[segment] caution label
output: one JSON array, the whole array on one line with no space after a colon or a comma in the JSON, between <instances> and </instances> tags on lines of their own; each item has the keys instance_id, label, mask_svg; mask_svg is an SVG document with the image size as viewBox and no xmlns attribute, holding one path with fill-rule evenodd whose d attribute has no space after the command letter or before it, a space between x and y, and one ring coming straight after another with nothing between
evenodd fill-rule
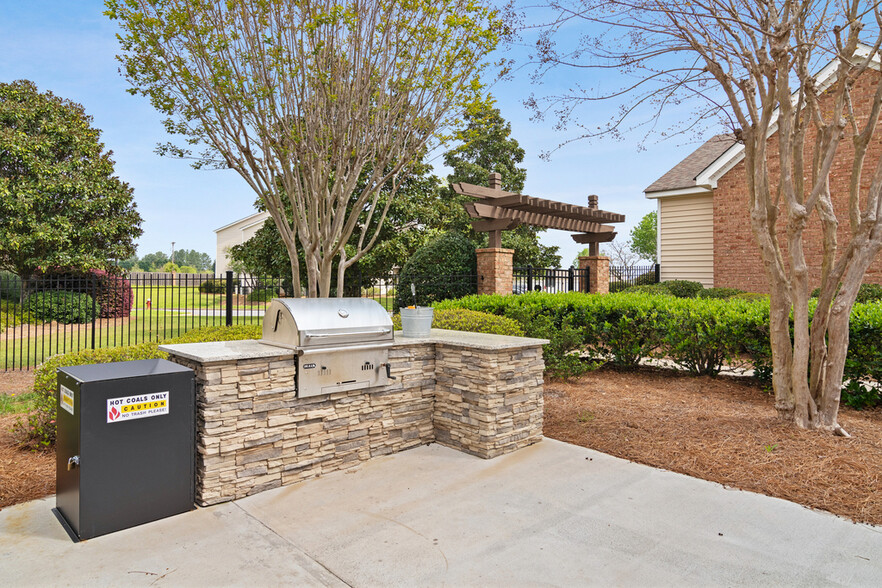
<instances>
[{"instance_id":1,"label":"caution label","mask_svg":"<svg viewBox=\"0 0 882 588\"><path fill-rule=\"evenodd\" d=\"M112 423L157 416L169 413L169 391L164 391L142 395L117 398L107 400L107 422Z\"/></svg>"},{"instance_id":2,"label":"caution label","mask_svg":"<svg viewBox=\"0 0 882 588\"><path fill-rule=\"evenodd\" d=\"M74 394L72 390L68 388L61 384L60 389L60 406L72 415L74 414Z\"/></svg>"}]
</instances>

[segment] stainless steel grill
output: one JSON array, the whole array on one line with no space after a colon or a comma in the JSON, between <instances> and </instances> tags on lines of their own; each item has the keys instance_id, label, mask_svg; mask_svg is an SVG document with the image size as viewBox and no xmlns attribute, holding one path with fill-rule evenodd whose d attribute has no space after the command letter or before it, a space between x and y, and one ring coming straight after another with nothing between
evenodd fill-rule
<instances>
[{"instance_id":1,"label":"stainless steel grill","mask_svg":"<svg viewBox=\"0 0 882 588\"><path fill-rule=\"evenodd\" d=\"M295 350L298 356L297 375L297 397L307 397L386 385L391 377L389 373L388 352L393 342L393 330L390 316L383 307L374 300L362 298L279 298L273 300L265 313L262 334L264 343Z\"/></svg>"}]
</instances>

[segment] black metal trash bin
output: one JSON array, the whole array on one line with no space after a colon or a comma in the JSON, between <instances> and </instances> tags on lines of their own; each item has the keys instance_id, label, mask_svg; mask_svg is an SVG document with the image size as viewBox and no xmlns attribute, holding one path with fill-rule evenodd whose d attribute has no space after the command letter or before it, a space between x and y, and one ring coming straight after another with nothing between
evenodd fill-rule
<instances>
[{"instance_id":1,"label":"black metal trash bin","mask_svg":"<svg viewBox=\"0 0 882 588\"><path fill-rule=\"evenodd\" d=\"M195 378L192 370L163 359L146 360L65 367L58 371L56 507L63 519L79 539L87 539L194 509L195 463Z\"/></svg>"}]
</instances>

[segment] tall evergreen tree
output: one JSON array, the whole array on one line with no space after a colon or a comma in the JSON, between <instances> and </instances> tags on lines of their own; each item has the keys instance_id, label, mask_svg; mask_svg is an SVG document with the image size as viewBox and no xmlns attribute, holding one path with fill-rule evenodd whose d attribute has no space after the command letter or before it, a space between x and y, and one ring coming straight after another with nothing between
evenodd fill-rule
<instances>
[{"instance_id":1,"label":"tall evergreen tree","mask_svg":"<svg viewBox=\"0 0 882 588\"><path fill-rule=\"evenodd\" d=\"M449 183L463 182L485 186L489 185L489 174L494 171L501 174L503 191L523 192L527 170L519 165L524 161L525 151L511 135L511 124L502 117L492 98L488 98L481 106L465 114L465 126L454 135L462 144L444 154L444 163L454 171L447 178ZM515 250L513 262L515 266L558 267L560 263L559 248L542 245L538 240L538 233L543 230L523 225L502 233L502 246ZM482 233L477 234L471 230L470 219L461 206L456 206L457 221L452 224L470 236L478 247L486 246L487 236ZM456 194L447 187L447 198L460 204L471 199Z\"/></svg>"}]
</instances>

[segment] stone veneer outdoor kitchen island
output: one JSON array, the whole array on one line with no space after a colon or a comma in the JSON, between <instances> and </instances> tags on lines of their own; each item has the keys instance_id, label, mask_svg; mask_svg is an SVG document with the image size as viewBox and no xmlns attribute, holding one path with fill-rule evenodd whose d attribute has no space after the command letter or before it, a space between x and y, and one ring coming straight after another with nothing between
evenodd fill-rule
<instances>
[{"instance_id":1,"label":"stone veneer outdoor kitchen island","mask_svg":"<svg viewBox=\"0 0 882 588\"><path fill-rule=\"evenodd\" d=\"M399 333L388 356L394 378L388 386L297 399L295 383L296 360L294 351L253 340L160 346L170 360L193 369L196 374L197 429L196 500L202 506L228 501L337 470L353 467L368 459L435 442L483 458L494 458L540 441L542 435L544 402L542 346L546 340L433 329L429 338L402 338Z\"/></svg>"}]
</instances>

